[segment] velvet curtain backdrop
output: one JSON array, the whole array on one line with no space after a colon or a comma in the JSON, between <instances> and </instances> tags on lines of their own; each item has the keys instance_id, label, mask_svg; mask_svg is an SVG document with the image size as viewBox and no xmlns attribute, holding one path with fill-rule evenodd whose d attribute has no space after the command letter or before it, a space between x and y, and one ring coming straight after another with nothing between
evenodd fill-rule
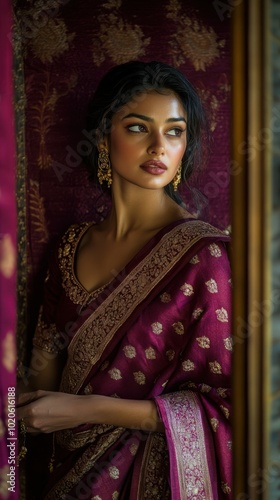
<instances>
[{"instance_id":1,"label":"velvet curtain backdrop","mask_svg":"<svg viewBox=\"0 0 280 500\"><path fill-rule=\"evenodd\" d=\"M13 105L12 56L11 31L12 27L11 6L9 0L3 0L1 4L0 29L0 58L1 62L0 95L1 110L0 117L0 498L4 500L15 500L18 495L18 483L15 459L16 451L17 424L14 420L14 409L16 378L15 373L16 362L15 341L16 319L16 214L15 191L15 137L14 128Z\"/></svg>"}]
</instances>

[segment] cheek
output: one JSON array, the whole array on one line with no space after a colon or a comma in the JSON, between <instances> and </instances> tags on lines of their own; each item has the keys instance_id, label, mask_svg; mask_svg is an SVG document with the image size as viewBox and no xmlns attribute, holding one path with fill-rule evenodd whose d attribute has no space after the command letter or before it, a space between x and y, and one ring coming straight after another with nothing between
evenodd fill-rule
<instances>
[{"instance_id":1,"label":"cheek","mask_svg":"<svg viewBox=\"0 0 280 500\"><path fill-rule=\"evenodd\" d=\"M116 139L113 134L111 137L110 146L110 154L111 158L124 156L129 155L131 156L135 151L135 145L130 142L125 138L120 138L119 135Z\"/></svg>"}]
</instances>

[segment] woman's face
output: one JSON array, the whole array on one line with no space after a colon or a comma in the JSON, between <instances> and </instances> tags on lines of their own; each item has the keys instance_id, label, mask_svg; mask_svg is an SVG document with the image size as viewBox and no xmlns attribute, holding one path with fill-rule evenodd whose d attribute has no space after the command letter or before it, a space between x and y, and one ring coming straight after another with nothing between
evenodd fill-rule
<instances>
[{"instance_id":1,"label":"woman's face","mask_svg":"<svg viewBox=\"0 0 280 500\"><path fill-rule=\"evenodd\" d=\"M112 126L110 134L106 139L106 145L109 152L112 168L113 183L118 178L123 182L128 182L143 188L150 189L162 188L172 181L175 175L186 148L187 142L186 134L187 122L187 116L182 104L176 95L170 91L166 91L163 95L153 91L148 93L142 94L122 107L112 118Z\"/></svg>"}]
</instances>

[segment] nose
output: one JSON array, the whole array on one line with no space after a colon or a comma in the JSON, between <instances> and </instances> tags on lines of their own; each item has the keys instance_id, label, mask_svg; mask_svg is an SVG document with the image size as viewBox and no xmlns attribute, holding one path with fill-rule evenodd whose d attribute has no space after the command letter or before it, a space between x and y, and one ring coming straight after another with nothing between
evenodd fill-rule
<instances>
[{"instance_id":1,"label":"nose","mask_svg":"<svg viewBox=\"0 0 280 500\"><path fill-rule=\"evenodd\" d=\"M152 138L148 147L148 154L153 155L160 155L164 154L165 150L163 139L160 135L157 135Z\"/></svg>"}]
</instances>

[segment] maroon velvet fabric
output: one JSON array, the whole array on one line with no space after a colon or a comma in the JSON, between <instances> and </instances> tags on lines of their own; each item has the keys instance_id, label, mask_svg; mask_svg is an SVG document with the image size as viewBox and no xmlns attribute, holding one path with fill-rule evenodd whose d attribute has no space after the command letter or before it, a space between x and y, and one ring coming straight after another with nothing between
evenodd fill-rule
<instances>
[{"instance_id":1,"label":"maroon velvet fabric","mask_svg":"<svg viewBox=\"0 0 280 500\"><path fill-rule=\"evenodd\" d=\"M0 120L0 263L0 497L6 500L17 498L18 484L16 463L17 423L15 419L15 385L16 381L15 370L16 361L15 344L16 310L16 219L15 196L15 146L13 108L12 55L12 46L8 36L11 31L12 22L10 0L4 0L1 4L0 29L0 57L1 63L0 96L1 107Z\"/></svg>"}]
</instances>

